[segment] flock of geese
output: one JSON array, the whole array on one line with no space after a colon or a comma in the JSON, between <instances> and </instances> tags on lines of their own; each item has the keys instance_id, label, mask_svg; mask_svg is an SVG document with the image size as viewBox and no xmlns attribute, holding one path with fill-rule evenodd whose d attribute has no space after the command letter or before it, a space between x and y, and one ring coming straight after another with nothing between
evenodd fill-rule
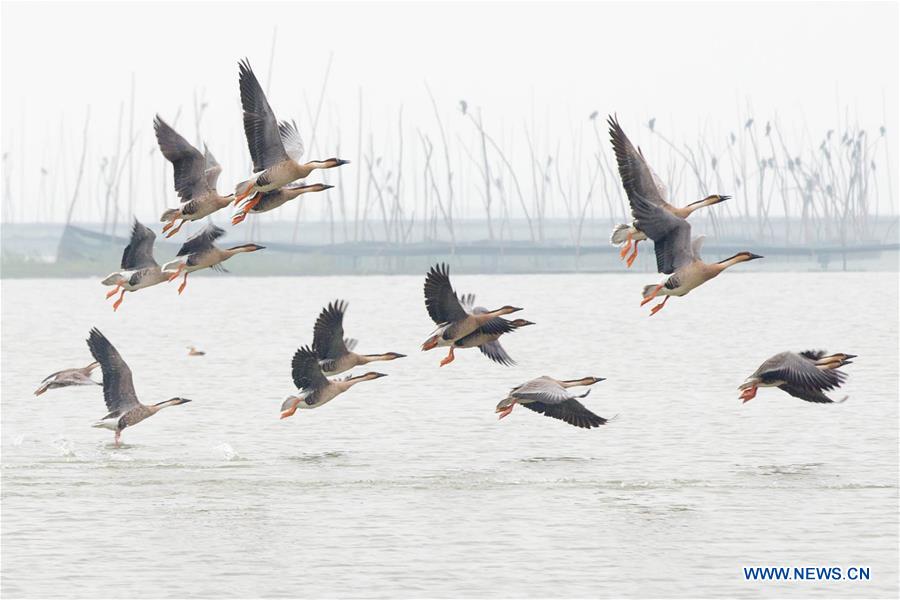
<instances>
[{"instance_id":1,"label":"flock of geese","mask_svg":"<svg viewBox=\"0 0 900 600\"><path fill-rule=\"evenodd\" d=\"M153 123L161 153L173 164L175 190L181 201L180 207L166 210L160 218L167 238L176 235L185 222L200 220L231 204L238 207L231 224L240 224L249 214L270 211L303 194L328 190L331 186L301 182L315 170L339 167L350 162L337 158L301 163L304 147L295 122L278 121L247 60L239 62L239 81L244 127L255 174L236 186L235 193L222 197L215 188L222 168L205 145L202 153L157 115ZM729 200L729 196L713 195L679 208L669 203L667 190L639 150L630 142L615 117L608 117L609 131L622 183L630 204L633 222L615 227L610 242L621 248L620 256L631 268L641 241L652 240L661 282L643 287L641 306L661 296L663 300L651 308L651 316L660 311L671 296L684 296L734 265L763 257L746 251L712 264L700 258L701 236L693 237L688 217L696 210ZM357 340L345 337L343 322L348 303L338 299L324 307L314 325L312 344L298 349L292 359L292 378L298 393L288 396L281 406L281 419L292 416L297 410L318 408L359 383L387 376L374 370L358 376L332 377L371 363L404 358L401 353L357 354ZM438 328L421 344L423 352L444 346L449 351L439 365L452 363L456 349L476 348L489 359L505 367L516 364L500 343L500 337L535 323L520 318L512 320L503 317L524 309L508 304L494 310L475 305L474 294L458 294L451 284L448 264L437 264L428 271L424 285L425 308ZM222 249L214 244L226 232L212 223L186 240L173 260L160 267L152 255L156 233L136 220L118 270L101 281L112 288L106 299L120 293L112 308L117 311L127 293L184 277L177 291L183 293L189 273L206 268L224 270L221 264L236 254L259 251L265 247L250 243ZM108 414L93 426L114 430L117 447L123 431L168 407L191 402L180 396L148 406L138 401L129 366L105 336L94 327L86 343L95 361L83 368L67 369L48 376L34 393L38 396L51 389L81 385L102 385ZM834 403L825 393L841 386L847 375L838 369L850 363L856 355L809 350L801 352L782 352L768 359L739 387L742 402L754 398L759 387L777 387L794 397L813 403ZM564 380L542 376L512 388L495 409L501 420L518 405L581 428L594 428L609 422L578 402L591 391L575 394L570 388L592 386L604 378L591 376ZM102 384L90 376L99 365L102 371ZM202 352L190 347L190 356L203 356Z\"/></svg>"}]
</instances>

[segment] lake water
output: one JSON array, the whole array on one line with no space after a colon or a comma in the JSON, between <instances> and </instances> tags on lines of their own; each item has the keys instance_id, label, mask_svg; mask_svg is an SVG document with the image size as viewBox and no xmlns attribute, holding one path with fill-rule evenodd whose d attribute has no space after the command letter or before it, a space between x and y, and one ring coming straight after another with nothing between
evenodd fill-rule
<instances>
[{"instance_id":1,"label":"lake water","mask_svg":"<svg viewBox=\"0 0 900 600\"><path fill-rule=\"evenodd\" d=\"M242 278L192 276L182 298L171 284L130 294L116 314L95 280L3 280L2 285L2 582L4 597L147 597L278 596L431 597L761 596L898 597L898 279L896 273L741 273L739 267L648 318L639 293L656 275L458 276L453 283L490 307L510 303L526 307L521 316L538 323L503 340L518 367L502 368L472 350L458 352L456 362L439 369L444 350L421 353L419 346L433 328L423 305L421 277ZM319 308L336 297L350 301L345 327L363 353L397 351L410 357L375 366L390 377L360 384L324 407L279 421L279 406L293 389L289 366L294 349L309 342ZM55 370L91 362L84 339L93 325L107 335L131 366L140 400L151 404L179 394L195 402L169 409L123 433L124 447L114 448L112 432L89 427L106 413L100 387L57 389L33 398L39 380ZM764 359L779 351L809 347L859 354L847 370L847 403L815 406L769 388L742 406L736 388ZM558 378L606 377L583 402L600 415L618 418L600 429L581 430L520 407L499 423L493 409L511 386L545 373ZM868 566L869 581L745 582L744 566ZM186 357L188 344L208 352L203 358Z\"/></svg>"}]
</instances>

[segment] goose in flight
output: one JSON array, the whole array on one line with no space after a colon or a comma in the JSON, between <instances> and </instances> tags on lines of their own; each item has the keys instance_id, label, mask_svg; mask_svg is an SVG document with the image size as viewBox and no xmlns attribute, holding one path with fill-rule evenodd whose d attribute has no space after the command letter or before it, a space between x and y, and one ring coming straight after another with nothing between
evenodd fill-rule
<instances>
[{"instance_id":1,"label":"goose in flight","mask_svg":"<svg viewBox=\"0 0 900 600\"><path fill-rule=\"evenodd\" d=\"M463 307L449 280L449 267L445 263L433 266L426 277L424 288L425 304L430 317L438 327L422 345L422 350L427 351L439 346L450 346L449 354L439 363L443 366L453 361L456 342L476 332L493 319L522 310L522 308L506 305L496 310L470 314Z\"/></svg>"},{"instance_id":2,"label":"goose in flight","mask_svg":"<svg viewBox=\"0 0 900 600\"><path fill-rule=\"evenodd\" d=\"M812 403L831 403L836 402L823 393L838 388L845 382L846 374L837 368L850 364L857 355L839 353L826 355L824 351L807 350L800 352L781 352L764 361L756 371L740 386L742 403L746 403L755 397L759 387L777 387L792 396ZM838 402L846 400L846 396Z\"/></svg>"},{"instance_id":3,"label":"goose in flight","mask_svg":"<svg viewBox=\"0 0 900 600\"><path fill-rule=\"evenodd\" d=\"M710 206L729 200L730 196L714 194L683 207L672 206L668 200L668 192L661 180L649 166L639 148L635 148L623 131L615 117L610 116L608 120L610 136L616 158L621 179L629 201L633 205L633 197L638 196L660 207L679 219L684 220L699 208ZM634 222L630 224L619 224L614 228L611 238L612 245L623 246L619 256L624 259L633 247L633 252L627 259L627 266L631 267L638 254L638 242L649 238L647 234Z\"/></svg>"},{"instance_id":4,"label":"goose in flight","mask_svg":"<svg viewBox=\"0 0 900 600\"><path fill-rule=\"evenodd\" d=\"M214 242L226 232L210 222L205 228L188 239L181 247L177 254L182 259L176 259L164 265L163 270L170 273L169 282L175 279L184 271L184 279L178 289L178 294L182 293L186 285L188 274L201 269L208 268L225 271L221 264L236 254L261 250L266 247L252 243L240 245L225 249L217 247Z\"/></svg>"},{"instance_id":5,"label":"goose in flight","mask_svg":"<svg viewBox=\"0 0 900 600\"><path fill-rule=\"evenodd\" d=\"M349 389L359 382L373 380L387 375L372 371L360 376L331 380L327 379L321 369L317 353L311 347L302 347L296 351L292 361L292 377L295 385L300 394L288 396L281 406L281 419L292 416L298 408L303 409L313 409L323 405Z\"/></svg>"},{"instance_id":6,"label":"goose in flight","mask_svg":"<svg viewBox=\"0 0 900 600\"><path fill-rule=\"evenodd\" d=\"M759 255L744 251L716 263L705 263L700 256L700 249L704 238L700 235L690 242L690 226L687 221L681 220L670 234L654 240L657 248L657 257L661 256L658 249L663 248L663 261L666 269L664 273L671 274L660 283L643 287L641 307L659 296L664 296L663 301L651 308L651 316L660 311L671 296L684 296L694 289L716 277L726 269L740 263L763 258ZM641 219L645 231L658 231L657 224L651 225L649 220ZM657 207L657 216L665 212Z\"/></svg>"},{"instance_id":7,"label":"goose in flight","mask_svg":"<svg viewBox=\"0 0 900 600\"><path fill-rule=\"evenodd\" d=\"M598 427L608 422L608 420L593 413L577 400L585 397L590 393L590 389L578 396L570 392L569 388L577 386L590 386L605 379L596 377L586 377L574 380L558 380L547 376L543 376L524 383L512 389L506 398L498 404L495 411L501 419L509 415L516 404L518 404L549 417L562 420L577 427L586 428Z\"/></svg>"},{"instance_id":8,"label":"goose in flight","mask_svg":"<svg viewBox=\"0 0 900 600\"><path fill-rule=\"evenodd\" d=\"M82 368L77 368L65 369L54 373L45 378L41 383L39 387L35 390L34 395L38 396L51 389L73 386L90 385L102 385L102 383L95 381L90 377L93 370L100 366L98 362L94 362Z\"/></svg>"},{"instance_id":9,"label":"goose in flight","mask_svg":"<svg viewBox=\"0 0 900 600\"><path fill-rule=\"evenodd\" d=\"M336 300L324 308L317 319L314 328L314 337L312 347L318 357L321 370L325 376L332 376L372 362L395 360L406 356L395 352L389 352L381 354L358 354L352 351L356 344L356 340L344 338L343 320L347 307L347 302L340 300Z\"/></svg>"},{"instance_id":10,"label":"goose in flight","mask_svg":"<svg viewBox=\"0 0 900 600\"><path fill-rule=\"evenodd\" d=\"M289 184L269 192L262 193L252 199L246 200L232 218L232 224L235 225L243 221L250 212L257 214L274 210L287 202L307 193L325 191L335 186L318 183L308 185L303 182ZM251 207L245 211L243 206L252 203Z\"/></svg>"},{"instance_id":11,"label":"goose in flight","mask_svg":"<svg viewBox=\"0 0 900 600\"><path fill-rule=\"evenodd\" d=\"M121 304L126 291L132 292L159 284L169 279L169 274L164 272L155 260L153 254L153 248L156 237L155 233L135 219L129 243L123 252L120 266L121 270L110 274L101 283L106 286L116 286L106 294L107 300L121 290L120 297L112 304L115 312Z\"/></svg>"},{"instance_id":12,"label":"goose in flight","mask_svg":"<svg viewBox=\"0 0 900 600\"><path fill-rule=\"evenodd\" d=\"M103 375L103 391L105 403L109 413L92 426L115 431L115 445L119 446L122 432L125 428L133 426L167 407L183 404L192 401L178 396L153 405L145 405L139 402L133 384L131 370L116 349L100 331L95 328L90 331L87 344L96 361L100 363Z\"/></svg>"},{"instance_id":13,"label":"goose in flight","mask_svg":"<svg viewBox=\"0 0 900 600\"><path fill-rule=\"evenodd\" d=\"M251 212L258 202L262 201L260 194L277 190L294 181L307 178L313 170L334 168L350 162L337 158L300 163L305 148L295 122L278 122L269 104L265 94L247 60L239 62L239 83L243 115L244 130L253 164L254 177L236 185L235 206L246 198L257 196L243 206L243 213Z\"/></svg>"},{"instance_id":14,"label":"goose in flight","mask_svg":"<svg viewBox=\"0 0 900 600\"><path fill-rule=\"evenodd\" d=\"M159 147L164 157L172 163L174 172L174 187L182 203L179 208L166 210L162 215L160 220L167 224L162 228L167 238L174 236L181 228L185 222L199 220L229 205L234 196L220 196L215 188L222 168L206 146L204 155L157 115L153 123ZM179 219L180 224L172 228Z\"/></svg>"}]
</instances>

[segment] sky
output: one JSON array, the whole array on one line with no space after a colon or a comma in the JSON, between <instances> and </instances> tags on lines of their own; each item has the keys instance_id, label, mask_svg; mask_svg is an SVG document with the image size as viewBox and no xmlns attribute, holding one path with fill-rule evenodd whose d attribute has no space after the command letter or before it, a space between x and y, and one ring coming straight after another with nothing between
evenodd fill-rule
<instances>
[{"instance_id":1,"label":"sky","mask_svg":"<svg viewBox=\"0 0 900 600\"><path fill-rule=\"evenodd\" d=\"M531 122L539 142L565 145L591 112L617 113L625 129L643 137L640 127L652 116L671 139L721 136L750 114L777 117L789 136L814 138L846 118L872 131L885 124L890 147L897 153L898 59L898 3L633 2L629 3L355 3L125 2L115 3L2 3L2 147L5 154L4 198L2 220L64 220L80 157L81 132L87 109L91 109L84 202L75 215L87 218L96 214L102 192L97 173L101 159L115 151L121 111L125 132L133 115L136 138L130 200L139 216L153 216L160 202L174 203L174 193L147 189L151 180L152 118L158 112L195 141L193 108L195 97L208 103L199 130L223 164L222 191L248 175L237 93L237 60L247 57L260 77L277 114L298 119L310 154L361 158L356 138L361 94L364 127L386 151L398 151L395 133L402 106L407 161L420 149L416 129L438 137L429 88L451 137L471 138L472 128L457 111L460 98L477 108L499 139L521 145L513 133ZM329 74L315 145L309 133L327 70ZM42 168L52 175L38 188ZM135 89L133 113L129 101L132 81Z\"/></svg>"}]
</instances>

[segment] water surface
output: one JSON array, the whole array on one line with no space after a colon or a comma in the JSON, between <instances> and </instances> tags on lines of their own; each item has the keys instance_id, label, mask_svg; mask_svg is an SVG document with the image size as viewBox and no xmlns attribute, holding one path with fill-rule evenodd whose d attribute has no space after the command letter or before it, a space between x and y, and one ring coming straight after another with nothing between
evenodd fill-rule
<instances>
[{"instance_id":1,"label":"water surface","mask_svg":"<svg viewBox=\"0 0 900 600\"><path fill-rule=\"evenodd\" d=\"M896 597L898 570L898 282L896 274L736 273L724 276L651 317L637 304L648 275L459 276L454 283L492 308L509 302L527 308L520 315L537 323L503 341L519 366L501 368L469 349L444 369L437 366L444 352L417 350L433 328L423 308L421 277L240 278L192 276L182 298L171 284L129 295L116 315L93 280L5 280L2 284L2 587L7 597L361 596L365 597L460 596L791 596ZM295 348L309 342L319 308L336 297L350 301L345 327L363 353L398 351L410 357L373 366L390 377L362 384L322 408L279 421L279 405L292 390L290 363ZM167 410L123 433L124 448L112 447L112 433L89 426L106 412L99 387L56 390L37 398L30 394L50 371L91 362L84 339L92 325L101 328L130 364L141 401L151 404L179 394L195 402ZM843 405L815 406L767 389L743 406L735 389L761 361L780 350L810 348L855 353ZM606 376L583 402L613 422L598 430L580 430L519 407L500 423L492 411L509 387L545 373L560 378ZM870 582L746 583L742 566L869 566ZM187 344L207 351L203 358L186 357Z\"/></svg>"}]
</instances>

